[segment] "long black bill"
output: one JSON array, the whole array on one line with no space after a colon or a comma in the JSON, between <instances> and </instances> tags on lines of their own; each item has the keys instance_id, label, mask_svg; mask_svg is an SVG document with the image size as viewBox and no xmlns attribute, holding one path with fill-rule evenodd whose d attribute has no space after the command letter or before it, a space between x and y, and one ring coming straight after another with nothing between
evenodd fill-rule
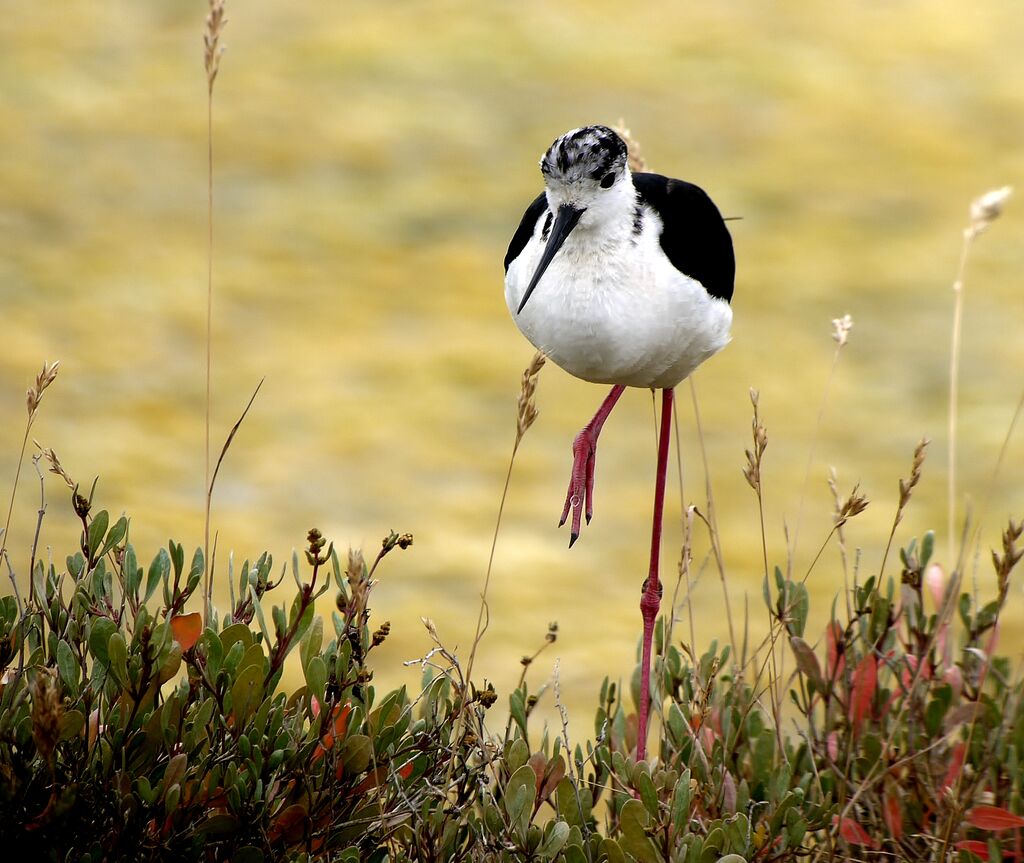
<instances>
[{"instance_id":1,"label":"long black bill","mask_svg":"<svg viewBox=\"0 0 1024 863\"><path fill-rule=\"evenodd\" d=\"M522 311L548 266L569 235L577 224L585 209L576 208L568 204L563 204L559 206L550 230L548 241L536 270L525 292L517 310L517 314Z\"/></svg>"}]
</instances>

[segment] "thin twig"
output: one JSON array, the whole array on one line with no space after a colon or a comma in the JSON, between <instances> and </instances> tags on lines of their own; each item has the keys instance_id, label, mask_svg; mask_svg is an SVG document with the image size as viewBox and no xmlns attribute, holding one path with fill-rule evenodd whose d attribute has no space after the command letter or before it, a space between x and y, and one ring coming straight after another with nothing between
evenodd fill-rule
<instances>
[{"instance_id":1,"label":"thin twig","mask_svg":"<svg viewBox=\"0 0 1024 863\"><path fill-rule=\"evenodd\" d=\"M212 114L214 85L219 69L219 64L224 48L220 43L220 38L227 21L224 15L224 0L209 0L209 13L206 19L204 34L204 63L208 87L207 111L208 223L205 381L205 463L204 486L206 493L204 519L204 626L209 624L211 609L212 587L212 568L210 564L210 532L212 487L217 473L210 474L212 330L213 268L214 242L214 185L213 180L214 164Z\"/></svg>"},{"instance_id":2,"label":"thin twig","mask_svg":"<svg viewBox=\"0 0 1024 863\"><path fill-rule=\"evenodd\" d=\"M690 375L689 381L698 441L704 470L707 507L708 512L706 521L708 525L712 548L722 587L733 656L737 656L735 635L725 567L722 553L708 459L703 432L694 375Z\"/></svg>"}]
</instances>

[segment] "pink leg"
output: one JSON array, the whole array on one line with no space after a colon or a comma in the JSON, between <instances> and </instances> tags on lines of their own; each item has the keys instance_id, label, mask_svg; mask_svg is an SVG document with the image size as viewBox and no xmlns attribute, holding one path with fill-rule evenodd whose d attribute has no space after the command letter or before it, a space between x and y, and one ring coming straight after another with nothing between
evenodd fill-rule
<instances>
[{"instance_id":1,"label":"pink leg","mask_svg":"<svg viewBox=\"0 0 1024 863\"><path fill-rule=\"evenodd\" d=\"M604 423L626 387L615 385L589 423L584 427L574 440L573 447L574 461L566 498L559 526L563 526L572 508L572 520L569 547L579 538L581 517L585 503L586 510L586 522L590 523L593 513L593 495L594 473L597 441Z\"/></svg>"},{"instance_id":2,"label":"pink leg","mask_svg":"<svg viewBox=\"0 0 1024 863\"><path fill-rule=\"evenodd\" d=\"M645 759L650 705L650 678L653 631L662 595L662 587L659 577L659 564L663 514L673 399L673 388L665 388L663 392L662 410L658 454L649 575L644 583L640 605L643 621L643 641L642 646L637 754L637 761Z\"/></svg>"}]
</instances>

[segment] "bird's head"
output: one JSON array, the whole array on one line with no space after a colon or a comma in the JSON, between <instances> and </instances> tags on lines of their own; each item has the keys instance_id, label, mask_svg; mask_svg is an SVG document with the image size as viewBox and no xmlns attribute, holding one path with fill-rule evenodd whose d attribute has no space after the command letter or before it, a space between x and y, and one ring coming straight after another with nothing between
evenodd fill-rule
<instances>
[{"instance_id":1,"label":"bird's head","mask_svg":"<svg viewBox=\"0 0 1024 863\"><path fill-rule=\"evenodd\" d=\"M583 227L595 225L622 206L624 191L631 206L634 196L629 177L626 144L618 134L608 127L597 125L571 130L554 141L540 161L540 168L546 184L546 195L553 213L564 205L583 211L580 223Z\"/></svg>"},{"instance_id":2,"label":"bird's head","mask_svg":"<svg viewBox=\"0 0 1024 863\"><path fill-rule=\"evenodd\" d=\"M627 161L627 146L620 136L608 127L597 125L570 130L554 141L539 162L545 182L545 192L549 207L554 216L545 250L519 306L521 311L552 259L574 229L590 230L617 219L635 206L635 196Z\"/></svg>"}]
</instances>

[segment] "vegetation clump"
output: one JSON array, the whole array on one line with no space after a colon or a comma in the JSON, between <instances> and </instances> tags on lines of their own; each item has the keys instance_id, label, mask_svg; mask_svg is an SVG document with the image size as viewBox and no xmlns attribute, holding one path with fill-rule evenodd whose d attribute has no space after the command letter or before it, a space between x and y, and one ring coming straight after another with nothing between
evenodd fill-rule
<instances>
[{"instance_id":1,"label":"vegetation clump","mask_svg":"<svg viewBox=\"0 0 1024 863\"><path fill-rule=\"evenodd\" d=\"M629 693L606 679L600 690L593 739L571 745L566 729L536 728L527 669L508 699L508 722L500 733L487 720L499 693L469 681L428 620L434 647L422 660L422 691L376 692L368 660L391 626L371 619L369 599L383 557L413 540L392 532L369 564L357 550L342 559L317 529L309 531L305 553L278 570L267 553L231 574L232 608L206 622L185 607L203 582L206 561L198 548L187 565L183 547L172 541L144 569L130 541L128 518L112 519L76 490L71 496L82 534L63 566L34 560L28 593L0 596L0 842L47 860L97 860L638 861L950 859L953 854L995 860L1014 853L1023 827L1020 754L1024 748L1024 700L1007 659L995 655L995 636L1013 570L1024 552L1021 524L1010 522L993 557L997 596L981 605L932 562L933 534L902 549L898 577L870 576L837 605L817 649L809 643L807 588L778 570L763 585L777 643L787 642L796 667L786 679L761 683L771 644L746 659L713 645L699 657L659 620L654 704L661 707L660 739L649 762L635 762L637 677ZM290 693L281 688L283 664L296 654L305 684ZM331 590L337 603L328 623L315 613L315 601ZM774 708L772 686L786 690L789 711ZM277 603L291 577L292 596Z\"/></svg>"}]
</instances>

